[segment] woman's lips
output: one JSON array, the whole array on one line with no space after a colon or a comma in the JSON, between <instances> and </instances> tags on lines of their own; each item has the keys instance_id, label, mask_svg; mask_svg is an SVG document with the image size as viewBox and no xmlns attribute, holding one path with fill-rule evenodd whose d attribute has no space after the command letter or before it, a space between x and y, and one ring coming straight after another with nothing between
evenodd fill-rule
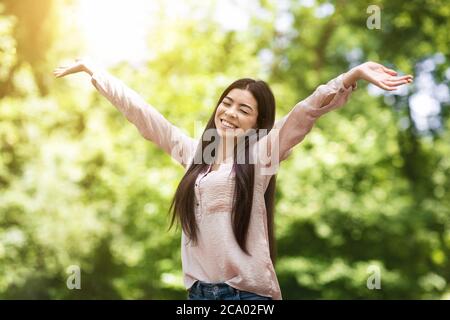
<instances>
[{"instance_id":1,"label":"woman's lips","mask_svg":"<svg viewBox=\"0 0 450 320\"><path fill-rule=\"evenodd\" d=\"M238 127L229 122L223 119L221 119L221 123L223 127L230 129L235 129Z\"/></svg>"}]
</instances>

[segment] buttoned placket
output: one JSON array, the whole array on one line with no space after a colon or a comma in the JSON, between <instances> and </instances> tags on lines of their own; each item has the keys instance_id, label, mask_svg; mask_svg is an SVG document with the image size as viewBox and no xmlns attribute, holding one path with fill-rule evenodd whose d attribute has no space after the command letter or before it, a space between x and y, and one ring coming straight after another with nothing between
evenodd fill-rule
<instances>
[{"instance_id":1,"label":"buttoned placket","mask_svg":"<svg viewBox=\"0 0 450 320\"><path fill-rule=\"evenodd\" d=\"M200 186L202 179L203 179L211 172L212 168L212 164L210 164L205 172L199 175L199 178L196 180L195 185L195 194L197 199L195 204L196 208L197 214L201 215L204 209L204 207L202 201L202 195L200 191ZM233 164L231 163L224 163L220 165L220 166L217 170L217 171L222 170L224 170L223 166L224 167L229 170L231 168Z\"/></svg>"},{"instance_id":2,"label":"buttoned placket","mask_svg":"<svg viewBox=\"0 0 450 320\"><path fill-rule=\"evenodd\" d=\"M197 210L201 213L202 209L201 201L200 184L202 179L211 171L212 166L211 163L208 167L207 171L204 173L202 173L195 183L195 192L197 200L196 203Z\"/></svg>"}]
</instances>

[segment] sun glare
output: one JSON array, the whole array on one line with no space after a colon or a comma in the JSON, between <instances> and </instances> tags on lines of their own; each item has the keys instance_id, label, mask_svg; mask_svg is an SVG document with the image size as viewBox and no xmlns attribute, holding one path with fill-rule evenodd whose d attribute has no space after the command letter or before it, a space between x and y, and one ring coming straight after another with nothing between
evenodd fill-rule
<instances>
[{"instance_id":1,"label":"sun glare","mask_svg":"<svg viewBox=\"0 0 450 320\"><path fill-rule=\"evenodd\" d=\"M148 54L148 47L146 39L148 32L151 28L152 17L156 11L155 2L146 0L78 0L77 14L79 26L86 43L84 55L88 56L105 65L110 65L122 61L126 61L130 63L137 64L143 62Z\"/></svg>"},{"instance_id":2,"label":"sun glare","mask_svg":"<svg viewBox=\"0 0 450 320\"><path fill-rule=\"evenodd\" d=\"M242 2L237 2L233 0L220 0L208 2L199 6L200 2L181 0L77 0L75 9L76 13L75 20L85 42L85 49L83 54L106 66L114 64L121 61L125 61L138 66L147 60L151 54L148 42L150 32L161 32L161 28L158 24L163 18L165 24L171 25L171 21L175 22L180 19L194 19L203 24L206 18L216 22L218 26L225 30L246 31L249 25L251 13L256 14L261 13L256 0ZM164 17L159 16L164 7Z\"/></svg>"}]
</instances>

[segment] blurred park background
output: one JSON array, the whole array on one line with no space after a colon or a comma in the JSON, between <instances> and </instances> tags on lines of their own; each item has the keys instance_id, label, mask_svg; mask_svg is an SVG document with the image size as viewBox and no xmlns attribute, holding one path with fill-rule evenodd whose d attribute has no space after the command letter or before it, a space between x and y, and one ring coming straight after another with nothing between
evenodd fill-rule
<instances>
[{"instance_id":1,"label":"blurred park background","mask_svg":"<svg viewBox=\"0 0 450 320\"><path fill-rule=\"evenodd\" d=\"M136 129L93 87L87 74L78 74L59 79L53 78L52 69L86 55L139 93L173 123L198 138L194 122L206 123L222 90L235 79L246 76L268 80L277 99L277 119L288 112L295 103L309 95L318 85L364 61L373 60L415 77L415 83L388 94L360 81L347 106L323 117L280 169L276 196L277 272L284 299L450 299L450 118L449 107L450 53L449 48L450 2L443 0L380 1L258 0L241 1L143 0L0 0L0 299L185 299L180 256L180 229L168 231L168 206L184 170L154 145L141 137ZM69 265L81 268L81 290L69 290L66 285ZM377 268L381 276L381 288L370 290L366 282ZM369 5L380 9L380 28L371 28Z\"/></svg>"}]
</instances>

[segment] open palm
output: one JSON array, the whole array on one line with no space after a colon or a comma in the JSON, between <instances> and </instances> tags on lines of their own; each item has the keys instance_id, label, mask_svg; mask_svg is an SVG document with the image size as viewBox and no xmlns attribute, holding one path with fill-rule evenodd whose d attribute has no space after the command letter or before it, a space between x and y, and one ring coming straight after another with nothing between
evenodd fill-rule
<instances>
[{"instance_id":1,"label":"open palm","mask_svg":"<svg viewBox=\"0 0 450 320\"><path fill-rule=\"evenodd\" d=\"M81 72L86 72L90 74L92 74L92 73L94 69L93 63L88 59L84 58L85 59L77 59L72 63L66 66L60 66L56 68L53 72L54 76L58 78L63 77L67 75L76 73Z\"/></svg>"},{"instance_id":2,"label":"open palm","mask_svg":"<svg viewBox=\"0 0 450 320\"><path fill-rule=\"evenodd\" d=\"M380 64L373 62L367 62L360 65L359 72L359 77L385 90L391 91L396 90L398 86L409 83L411 83L413 78L412 75L398 76L396 71L388 68Z\"/></svg>"}]
</instances>

